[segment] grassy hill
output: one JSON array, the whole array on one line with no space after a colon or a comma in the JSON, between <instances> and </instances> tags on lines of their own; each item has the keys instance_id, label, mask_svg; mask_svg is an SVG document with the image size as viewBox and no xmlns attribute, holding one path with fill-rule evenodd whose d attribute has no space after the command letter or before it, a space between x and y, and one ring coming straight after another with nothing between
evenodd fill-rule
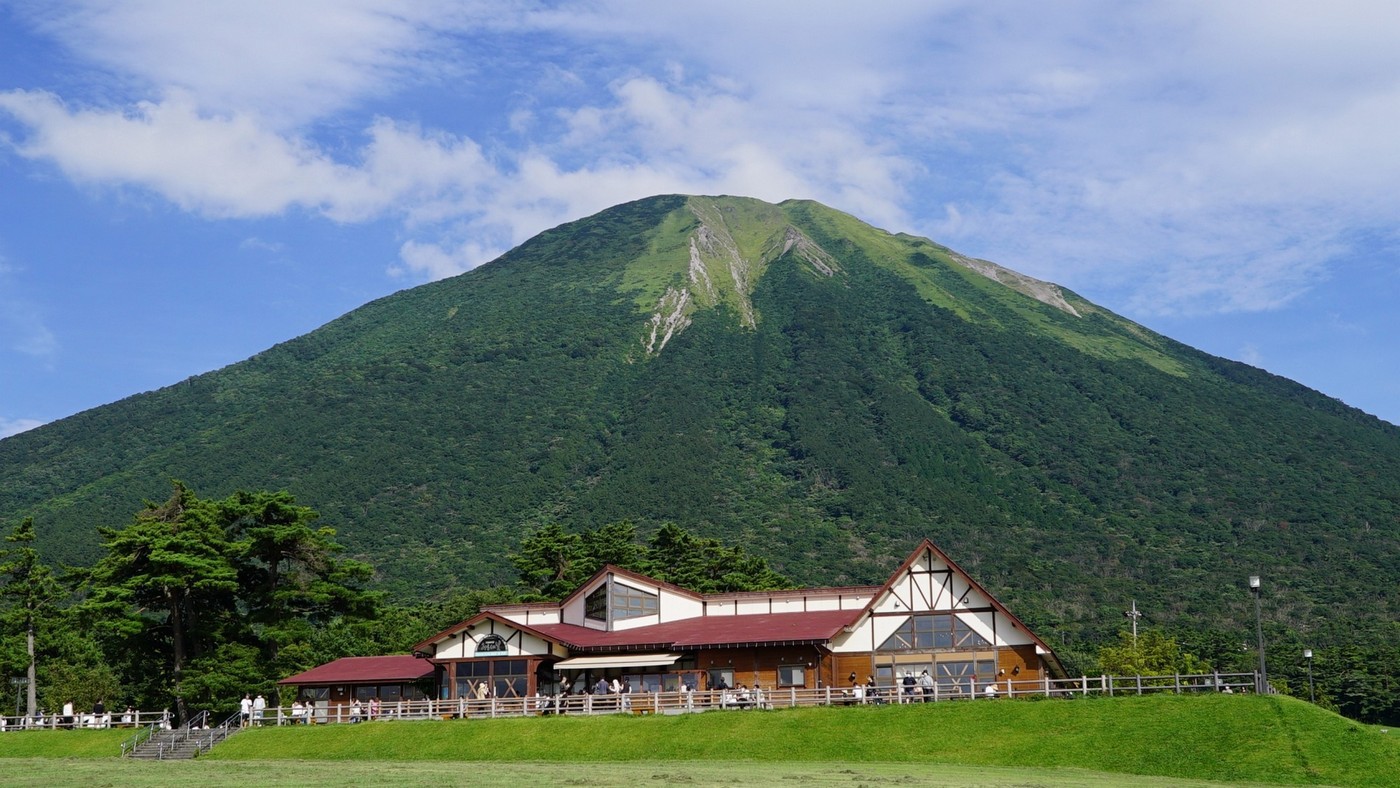
<instances>
[{"instance_id":1,"label":"grassy hill","mask_svg":"<svg viewBox=\"0 0 1400 788\"><path fill-rule=\"evenodd\" d=\"M1266 576L1271 641L1287 630L1307 633L1312 645L1396 642L1375 625L1400 618L1400 430L1289 381L1179 345L1063 290L957 254L926 239L886 232L816 203L668 196L630 203L544 233L478 270L381 299L241 363L0 440L0 519L33 515L49 559L83 565L96 555L96 526L127 523L143 499L163 500L174 476L209 498L244 489L286 489L322 513L351 550L378 566L381 585L401 598L512 582L507 556L531 528L553 520L575 529L632 519L645 535L665 520L752 550L801 584L861 584L882 581L919 537L932 538L1032 626L1066 644L1111 636L1131 598L1157 623L1219 634L1209 660L1237 659L1254 612L1242 583L1250 573Z\"/></svg>"},{"instance_id":2,"label":"grassy hill","mask_svg":"<svg viewBox=\"0 0 1400 788\"><path fill-rule=\"evenodd\" d=\"M1357 724L1300 701L1278 696L1160 696L1076 700L951 703L895 707L795 709L770 712L719 712L671 717L536 718L481 721L394 723L251 730L234 737L203 760L236 769L234 762L257 761L267 774L285 774L290 763L303 774L359 774L354 762L373 762L392 772L392 762L443 763L471 762L475 771L524 762L568 765L571 779L589 774L592 765L641 763L682 775L690 764L729 764L730 774L778 774L766 765L860 775L863 767L907 766L903 774L939 774L942 766L1018 768L1011 779L1040 780L1066 770L1232 783L1311 784L1362 786L1400 786L1400 743L1396 733ZM62 747L79 731L0 736L0 755L35 757L44 753L10 743L38 737ZM223 766L205 766L204 776L217 775ZM70 755L57 748L50 757Z\"/></svg>"}]
</instances>

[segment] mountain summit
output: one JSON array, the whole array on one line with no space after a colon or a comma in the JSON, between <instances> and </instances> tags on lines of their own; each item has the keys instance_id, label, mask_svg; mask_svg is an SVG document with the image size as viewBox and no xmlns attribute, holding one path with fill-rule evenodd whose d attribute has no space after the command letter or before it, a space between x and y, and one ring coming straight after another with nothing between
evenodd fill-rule
<instances>
[{"instance_id":1,"label":"mountain summit","mask_svg":"<svg viewBox=\"0 0 1400 788\"><path fill-rule=\"evenodd\" d=\"M339 530L342 541L379 567L385 587L406 595L508 579L507 556L530 529L551 521L578 528L630 518L646 532L667 520L741 545L803 583L856 584L878 581L923 536L934 540L1035 625L1097 626L1133 598L1163 621L1196 617L1223 622L1252 615L1240 583L1249 574L1266 574L1278 590L1275 614L1300 627L1330 619L1396 619L1400 571L1400 430L1295 383L1193 350L1104 310L1069 291L957 253L925 239L882 231L812 201L766 203L746 198L666 196L632 202L545 232L476 271L388 296L238 364L0 441L0 518L34 515L49 557L82 564L94 555L97 525L122 525L145 499L161 499L173 476L208 497L243 488L287 489Z\"/></svg>"}]
</instances>

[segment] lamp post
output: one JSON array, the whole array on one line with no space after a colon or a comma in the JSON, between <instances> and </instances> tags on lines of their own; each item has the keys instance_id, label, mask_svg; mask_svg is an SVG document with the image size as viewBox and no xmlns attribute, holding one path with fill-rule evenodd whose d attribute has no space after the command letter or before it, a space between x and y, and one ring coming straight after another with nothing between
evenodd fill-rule
<instances>
[{"instance_id":1,"label":"lamp post","mask_svg":"<svg viewBox=\"0 0 1400 788\"><path fill-rule=\"evenodd\" d=\"M1315 703L1315 696L1312 669L1313 651L1309 647L1304 650L1304 656L1307 661L1308 671L1309 686L1310 702Z\"/></svg>"},{"instance_id":2,"label":"lamp post","mask_svg":"<svg viewBox=\"0 0 1400 788\"><path fill-rule=\"evenodd\" d=\"M1132 606L1130 611L1125 611L1124 616L1132 620L1132 634L1134 651L1136 652L1138 639L1138 621L1143 615L1136 607L1135 598L1132 602Z\"/></svg>"},{"instance_id":3,"label":"lamp post","mask_svg":"<svg viewBox=\"0 0 1400 788\"><path fill-rule=\"evenodd\" d=\"M1265 646L1262 631L1261 590L1261 578L1257 575L1249 576L1249 586L1255 600L1256 614L1256 628L1258 648L1258 684L1256 691L1261 694L1269 692L1266 667Z\"/></svg>"}]
</instances>

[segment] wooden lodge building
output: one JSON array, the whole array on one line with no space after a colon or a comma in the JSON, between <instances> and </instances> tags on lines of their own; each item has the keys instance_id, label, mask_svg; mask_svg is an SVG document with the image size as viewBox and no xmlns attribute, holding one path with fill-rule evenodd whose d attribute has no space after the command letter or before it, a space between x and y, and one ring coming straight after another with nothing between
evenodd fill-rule
<instances>
[{"instance_id":1,"label":"wooden lodge building","mask_svg":"<svg viewBox=\"0 0 1400 788\"><path fill-rule=\"evenodd\" d=\"M1066 675L1051 648L935 545L925 539L883 585L701 594L609 564L560 602L496 605L415 645L413 655L432 667L434 695L441 699L475 698L482 681L496 698L585 693L601 678L627 680L633 692L717 689L758 684L767 689L843 687L872 678L881 686L897 685L904 676L930 672L942 697L977 693L989 683L1041 681ZM339 676L330 664L280 683L301 685L306 677L343 699L367 693L356 686L391 685L403 679L403 668L395 662L395 682L364 674Z\"/></svg>"}]
</instances>

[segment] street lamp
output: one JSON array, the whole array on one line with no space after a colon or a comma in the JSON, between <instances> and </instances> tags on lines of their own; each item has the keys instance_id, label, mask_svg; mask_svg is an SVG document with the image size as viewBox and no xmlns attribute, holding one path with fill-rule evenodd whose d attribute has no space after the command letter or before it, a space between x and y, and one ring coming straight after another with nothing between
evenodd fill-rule
<instances>
[{"instance_id":1,"label":"street lamp","mask_svg":"<svg viewBox=\"0 0 1400 788\"><path fill-rule=\"evenodd\" d=\"M1313 651L1309 648L1305 648L1303 654L1307 661L1308 671L1310 702L1315 703L1315 696L1312 669Z\"/></svg>"},{"instance_id":2,"label":"street lamp","mask_svg":"<svg viewBox=\"0 0 1400 788\"><path fill-rule=\"evenodd\" d=\"M1256 627L1258 647L1258 683L1257 692L1266 694L1269 690L1267 678L1264 638L1262 632L1262 617L1260 596L1261 592L1261 580L1259 575L1251 575L1249 579L1249 586L1255 600L1256 614Z\"/></svg>"}]
</instances>

